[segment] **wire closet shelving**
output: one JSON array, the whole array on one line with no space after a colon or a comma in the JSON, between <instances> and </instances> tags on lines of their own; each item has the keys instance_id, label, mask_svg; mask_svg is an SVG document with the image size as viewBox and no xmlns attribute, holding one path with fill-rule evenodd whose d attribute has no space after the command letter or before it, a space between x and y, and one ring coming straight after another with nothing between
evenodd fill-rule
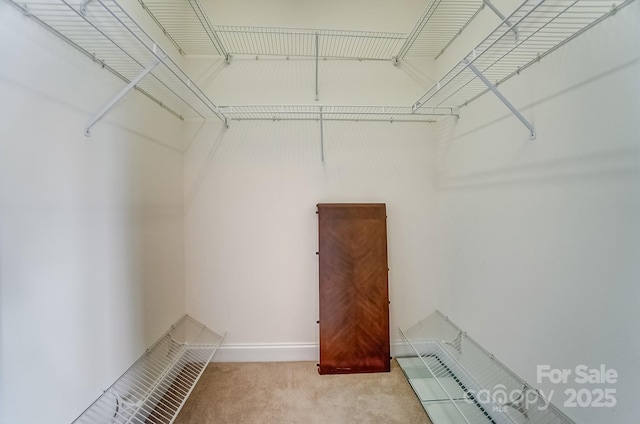
<instances>
[{"instance_id":1,"label":"wire closet shelving","mask_svg":"<svg viewBox=\"0 0 640 424\"><path fill-rule=\"evenodd\" d=\"M440 312L436 312L411 327L400 331L415 353L414 357L397 358L398 362L433 424L524 424L528 423L543 424L576 424L546 399L543 393L535 389L503 364Z\"/></svg>"},{"instance_id":2,"label":"wire closet shelving","mask_svg":"<svg viewBox=\"0 0 640 424\"><path fill-rule=\"evenodd\" d=\"M415 111L425 107L462 107L490 90L478 75L478 71L496 87L590 28L635 0L614 1L602 0L525 0L514 12L503 20L500 25L463 58L416 101L413 106Z\"/></svg>"},{"instance_id":3,"label":"wire closet shelving","mask_svg":"<svg viewBox=\"0 0 640 424\"><path fill-rule=\"evenodd\" d=\"M484 0L431 0L427 5L414 27L396 55L397 59L420 58L437 59L447 48L481 12L485 5Z\"/></svg>"},{"instance_id":4,"label":"wire closet shelving","mask_svg":"<svg viewBox=\"0 0 640 424\"><path fill-rule=\"evenodd\" d=\"M274 121L285 120L311 120L340 121L344 120L355 121L382 121L391 122L395 120L409 122L434 122L434 118L440 116L451 116L456 114L456 110L448 107L426 109L416 113L409 107L381 106L357 106L291 105L234 105L232 106L219 106L219 110L230 120L270 120Z\"/></svg>"},{"instance_id":5,"label":"wire closet shelving","mask_svg":"<svg viewBox=\"0 0 640 424\"><path fill-rule=\"evenodd\" d=\"M492 90L535 136L535 128L497 91L499 85L635 0L524 0L509 16L505 16L488 0L430 0L412 30L407 34L378 32L213 25L200 0L137 0L181 55L214 55L229 61L233 55L263 55L316 57L316 101L318 101L318 58L388 60L395 64L404 59L416 58L437 59L484 9L491 9L502 21L493 31L411 105L363 106L343 105L258 105L218 106L200 89L169 55L162 51L151 37L116 0L79 0L77 4L64 0L41 2L5 0L19 7L24 14L33 18L129 85L100 111L87 125L86 132L130 89L134 88L179 118L219 119L228 125L228 120L305 119L433 122L438 116L459 116L459 109Z\"/></svg>"},{"instance_id":6,"label":"wire closet shelving","mask_svg":"<svg viewBox=\"0 0 640 424\"><path fill-rule=\"evenodd\" d=\"M172 424L206 367L224 338L210 330L200 323L187 315L180 320L163 336L133 365L87 409L75 420L72 424Z\"/></svg>"},{"instance_id":7,"label":"wire closet shelving","mask_svg":"<svg viewBox=\"0 0 640 424\"><path fill-rule=\"evenodd\" d=\"M299 57L313 57L370 60L389 60L405 40L405 34L398 33L319 29L243 26L214 25L207 16L205 8L199 0L138 0L143 7L183 54L218 54L228 58L232 55L249 55Z\"/></svg>"},{"instance_id":8,"label":"wire closet shelving","mask_svg":"<svg viewBox=\"0 0 640 424\"><path fill-rule=\"evenodd\" d=\"M149 74L135 84L134 88L177 117L181 118L224 119L218 112L214 103L191 80L178 64L160 49L157 44L116 0L95 0L71 3L67 0L58 0L51 2L34 2L20 3L14 0L8 0L20 8L25 15L34 19L94 61L127 83L134 81L144 71L151 68Z\"/></svg>"}]
</instances>

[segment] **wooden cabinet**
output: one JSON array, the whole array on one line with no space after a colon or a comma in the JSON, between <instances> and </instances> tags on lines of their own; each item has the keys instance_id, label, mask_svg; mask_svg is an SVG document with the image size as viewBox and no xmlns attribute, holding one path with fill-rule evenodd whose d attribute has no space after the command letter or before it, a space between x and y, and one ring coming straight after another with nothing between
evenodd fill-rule
<instances>
[{"instance_id":1,"label":"wooden cabinet","mask_svg":"<svg viewBox=\"0 0 640 424\"><path fill-rule=\"evenodd\" d=\"M319 236L319 312L320 354L319 373L326 374L368 372L388 372L390 368L388 276L386 222L386 204L318 204Z\"/></svg>"}]
</instances>

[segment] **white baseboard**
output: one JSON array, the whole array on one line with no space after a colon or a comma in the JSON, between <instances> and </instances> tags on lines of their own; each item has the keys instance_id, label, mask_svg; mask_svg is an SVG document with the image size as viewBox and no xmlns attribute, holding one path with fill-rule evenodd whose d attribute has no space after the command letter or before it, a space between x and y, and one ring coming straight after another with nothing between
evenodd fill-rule
<instances>
[{"instance_id":1,"label":"white baseboard","mask_svg":"<svg viewBox=\"0 0 640 424\"><path fill-rule=\"evenodd\" d=\"M258 344L224 344L219 347L212 359L213 362L278 362L287 361L291 362L296 361L317 361L319 356L319 347L317 343L260 343Z\"/></svg>"},{"instance_id":2,"label":"white baseboard","mask_svg":"<svg viewBox=\"0 0 640 424\"><path fill-rule=\"evenodd\" d=\"M224 344L219 347L211 361L213 362L274 362L315 361L319 361L319 345L316 343L259 343L255 344ZM415 354L409 345L403 341L393 341L391 344L391 353L392 357L414 356Z\"/></svg>"}]
</instances>

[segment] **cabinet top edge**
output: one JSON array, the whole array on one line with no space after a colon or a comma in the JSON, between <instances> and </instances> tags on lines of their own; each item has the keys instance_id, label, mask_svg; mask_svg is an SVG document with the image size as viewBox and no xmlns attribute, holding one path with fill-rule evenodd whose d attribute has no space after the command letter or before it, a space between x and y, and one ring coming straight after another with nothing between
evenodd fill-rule
<instances>
[{"instance_id":1,"label":"cabinet top edge","mask_svg":"<svg viewBox=\"0 0 640 424\"><path fill-rule=\"evenodd\" d=\"M386 207L386 203L318 203L316 206L319 208L324 207Z\"/></svg>"}]
</instances>

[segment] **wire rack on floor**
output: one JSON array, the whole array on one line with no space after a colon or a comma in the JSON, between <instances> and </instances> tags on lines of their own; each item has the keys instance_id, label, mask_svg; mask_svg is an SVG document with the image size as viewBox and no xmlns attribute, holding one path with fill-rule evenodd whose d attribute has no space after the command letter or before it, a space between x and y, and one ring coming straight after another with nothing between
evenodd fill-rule
<instances>
[{"instance_id":1,"label":"wire rack on floor","mask_svg":"<svg viewBox=\"0 0 640 424\"><path fill-rule=\"evenodd\" d=\"M72 423L77 424L168 424L173 422L225 336L220 336L189 316L185 316L177 323L87 409Z\"/></svg>"},{"instance_id":2,"label":"wire rack on floor","mask_svg":"<svg viewBox=\"0 0 640 424\"><path fill-rule=\"evenodd\" d=\"M527 423L546 424L575 424L572 420L560 411L540 393L498 360L440 312L436 312L410 328L401 332L417 356L406 358L397 358L399 363L426 411L434 424L447 423L476 424L523 424Z\"/></svg>"}]
</instances>

